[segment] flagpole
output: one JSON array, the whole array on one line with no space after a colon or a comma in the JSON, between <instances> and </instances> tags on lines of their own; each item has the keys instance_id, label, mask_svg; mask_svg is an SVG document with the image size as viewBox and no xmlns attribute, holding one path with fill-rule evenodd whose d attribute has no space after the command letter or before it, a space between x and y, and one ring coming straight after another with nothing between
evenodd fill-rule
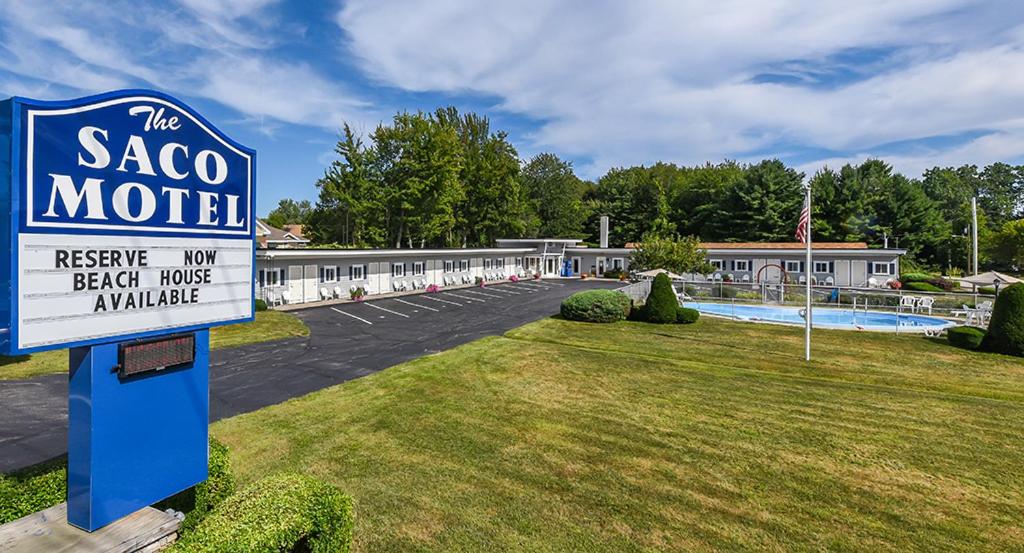
<instances>
[{"instance_id":1,"label":"flagpole","mask_svg":"<svg viewBox=\"0 0 1024 553\"><path fill-rule=\"evenodd\" d=\"M811 282L812 268L812 263L811 212L812 214L811 204L812 198L810 181L804 184L806 196L805 200L807 212L806 245L805 275L806 281L805 320L805 360L810 362L811 356L812 303L811 301L812 287Z\"/></svg>"}]
</instances>

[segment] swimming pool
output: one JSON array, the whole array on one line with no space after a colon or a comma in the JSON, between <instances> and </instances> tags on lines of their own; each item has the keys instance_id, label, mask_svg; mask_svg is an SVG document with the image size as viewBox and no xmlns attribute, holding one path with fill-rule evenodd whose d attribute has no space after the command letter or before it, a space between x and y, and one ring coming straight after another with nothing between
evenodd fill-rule
<instances>
[{"instance_id":1,"label":"swimming pool","mask_svg":"<svg viewBox=\"0 0 1024 553\"><path fill-rule=\"evenodd\" d=\"M903 314L869 311L815 307L812 311L812 327L819 328L883 331L917 332L938 331L956 324L936 317L913 314ZM686 302L684 306L696 309L702 313L733 318L746 321L804 325L804 319L800 316L801 307L697 302Z\"/></svg>"}]
</instances>

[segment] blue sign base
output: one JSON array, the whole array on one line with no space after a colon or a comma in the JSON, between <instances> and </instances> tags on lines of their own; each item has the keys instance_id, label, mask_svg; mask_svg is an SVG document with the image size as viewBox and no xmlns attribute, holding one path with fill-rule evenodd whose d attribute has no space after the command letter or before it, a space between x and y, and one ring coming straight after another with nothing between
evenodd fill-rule
<instances>
[{"instance_id":1,"label":"blue sign base","mask_svg":"<svg viewBox=\"0 0 1024 553\"><path fill-rule=\"evenodd\" d=\"M70 352L68 478L68 523L90 532L145 507L206 480L208 475L209 366L209 330L195 331L195 357L191 365L120 378L116 368L119 362L117 343L72 348Z\"/></svg>"}]
</instances>

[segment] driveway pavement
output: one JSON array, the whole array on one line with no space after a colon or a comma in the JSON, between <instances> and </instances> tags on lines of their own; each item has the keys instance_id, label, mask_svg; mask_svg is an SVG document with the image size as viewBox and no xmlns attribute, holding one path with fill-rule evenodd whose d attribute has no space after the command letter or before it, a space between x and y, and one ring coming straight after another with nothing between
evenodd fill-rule
<instances>
[{"instance_id":1,"label":"driveway pavement","mask_svg":"<svg viewBox=\"0 0 1024 553\"><path fill-rule=\"evenodd\" d=\"M292 312L309 326L311 336L218 350L211 353L210 382L210 421L245 413L372 373L430 353L438 352L489 335L495 335L557 312L560 300L582 289L618 287L618 283L571 280L548 280L501 284L448 291L313 308ZM63 373L16 381L0 381L0 474L65 454L67 438L67 374Z\"/></svg>"}]
</instances>

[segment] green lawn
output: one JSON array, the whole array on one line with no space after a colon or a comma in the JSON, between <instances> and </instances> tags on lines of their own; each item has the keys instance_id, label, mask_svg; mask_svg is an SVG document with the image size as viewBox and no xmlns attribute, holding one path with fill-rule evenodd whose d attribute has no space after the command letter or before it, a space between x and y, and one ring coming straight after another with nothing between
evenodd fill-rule
<instances>
[{"instance_id":1,"label":"green lawn","mask_svg":"<svg viewBox=\"0 0 1024 553\"><path fill-rule=\"evenodd\" d=\"M353 495L357 502L356 546L363 551L431 550L436 551L837 550L995 551L1024 548L1024 363L1019 359L965 352L928 339L847 332L816 332L815 363L802 363L802 329L705 320L690 326L656 326L633 323L594 325L549 319L262 410L213 424L212 433L229 445L242 484L278 471L302 471L326 479Z\"/></svg>"},{"instance_id":2,"label":"green lawn","mask_svg":"<svg viewBox=\"0 0 1024 553\"><path fill-rule=\"evenodd\" d=\"M309 331L305 324L297 318L287 313L272 311L256 312L256 320L250 323L232 325L211 329L211 348L215 349L298 336L307 336ZM66 372L68 368L68 355L66 350L57 350L29 355L12 357L0 356L0 380L23 379L43 374Z\"/></svg>"}]
</instances>

